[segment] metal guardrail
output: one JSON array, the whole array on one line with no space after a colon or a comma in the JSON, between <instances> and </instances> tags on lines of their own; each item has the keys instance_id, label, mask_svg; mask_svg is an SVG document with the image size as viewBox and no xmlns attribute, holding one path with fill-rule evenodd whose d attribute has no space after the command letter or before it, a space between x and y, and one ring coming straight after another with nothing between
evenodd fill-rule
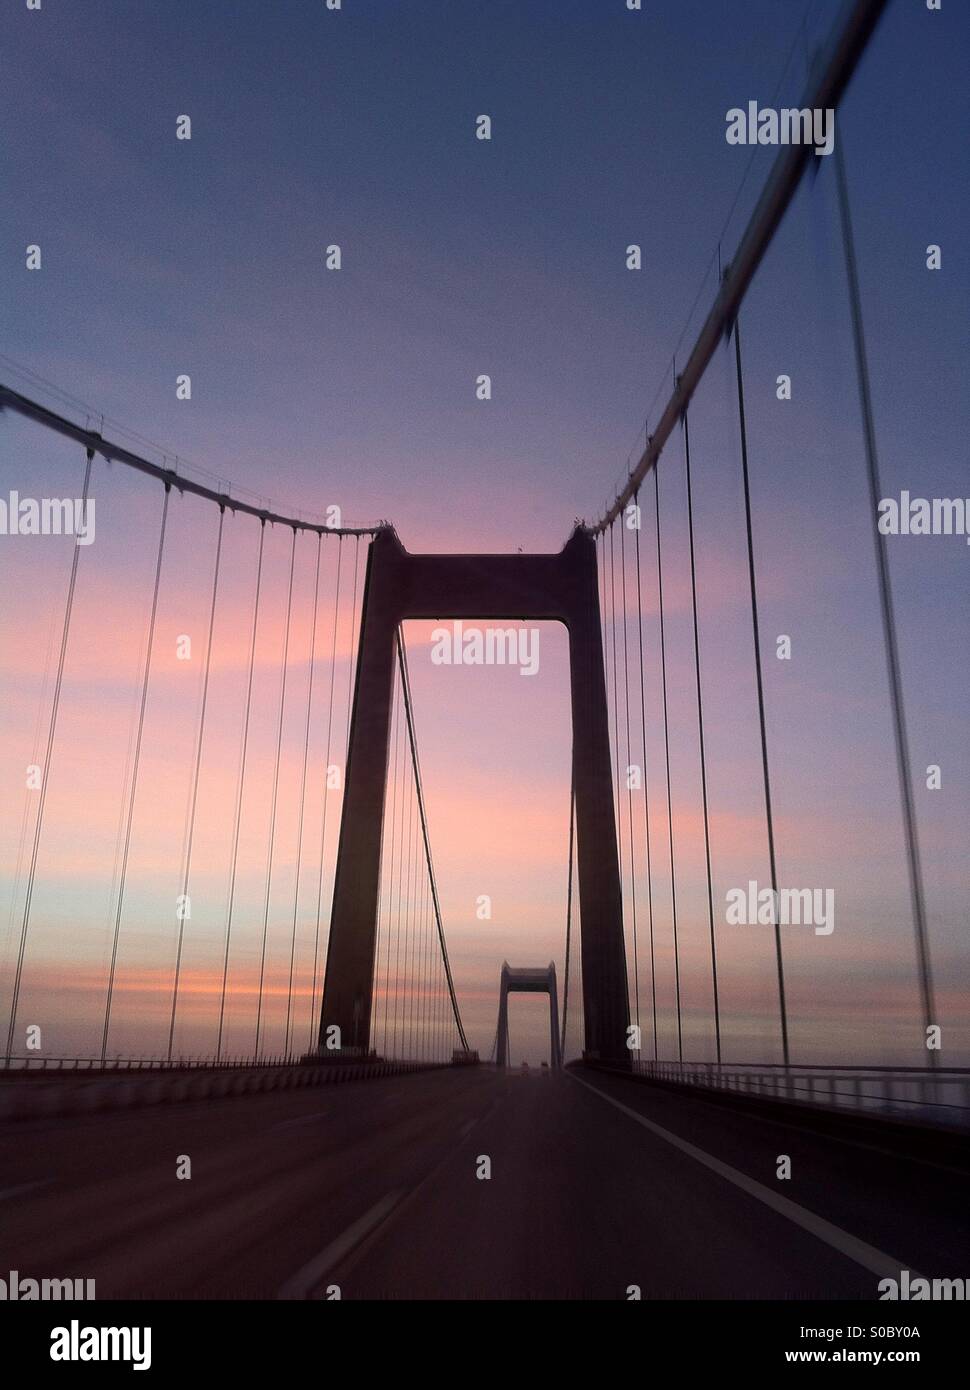
<instances>
[{"instance_id":1,"label":"metal guardrail","mask_svg":"<svg viewBox=\"0 0 970 1390\"><path fill-rule=\"evenodd\" d=\"M11 1056L8 1060L0 1057L0 1075L5 1071L29 1072L122 1072L152 1070L175 1071L179 1070L244 1068L295 1065L302 1061L301 1055L278 1055L270 1056L239 1056L217 1060L210 1057L148 1058L113 1058L102 1064L100 1057Z\"/></svg>"},{"instance_id":2,"label":"metal guardrail","mask_svg":"<svg viewBox=\"0 0 970 1390\"><path fill-rule=\"evenodd\" d=\"M301 1065L322 1064L347 1065L347 1058L308 1058L305 1053L239 1056L216 1059L205 1056L181 1057L169 1059L160 1057L142 1058L126 1058L119 1056L102 1063L100 1057L88 1056L64 1057L15 1055L6 1060L0 1055L0 1078L6 1073L57 1074L61 1073L122 1074L150 1071L174 1072L203 1070L207 1071L289 1067ZM402 1059L378 1057L372 1053L352 1059L362 1065L396 1062L407 1063L430 1063L430 1059Z\"/></svg>"},{"instance_id":3,"label":"metal guardrail","mask_svg":"<svg viewBox=\"0 0 970 1390\"><path fill-rule=\"evenodd\" d=\"M925 1122L970 1128L970 1069L938 1069L840 1066L792 1067L752 1064L687 1063L634 1060L633 1073L666 1082L849 1113L903 1116Z\"/></svg>"},{"instance_id":4,"label":"metal guardrail","mask_svg":"<svg viewBox=\"0 0 970 1390\"><path fill-rule=\"evenodd\" d=\"M0 1120L48 1120L77 1115L85 1115L181 1103L208 1103L248 1095L380 1079L449 1068L450 1063L382 1060L374 1058L352 1062L299 1062L294 1065L196 1067L180 1073L175 1066L156 1066L139 1072L96 1065L76 1071L32 1070L36 1082L14 1081L29 1074L23 1069L7 1074L8 1084L0 1086Z\"/></svg>"}]
</instances>

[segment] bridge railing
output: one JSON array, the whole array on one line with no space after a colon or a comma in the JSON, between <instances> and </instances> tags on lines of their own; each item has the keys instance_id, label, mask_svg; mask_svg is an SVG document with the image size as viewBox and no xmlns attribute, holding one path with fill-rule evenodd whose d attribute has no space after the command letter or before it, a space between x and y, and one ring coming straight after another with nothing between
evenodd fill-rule
<instances>
[{"instance_id":1,"label":"bridge railing","mask_svg":"<svg viewBox=\"0 0 970 1390\"><path fill-rule=\"evenodd\" d=\"M298 1064L302 1057L296 1054L248 1055L216 1058L212 1056L128 1058L120 1056L104 1059L88 1055L82 1056L31 1056L22 1054L0 1059L0 1072L10 1072L115 1071L220 1069L284 1066Z\"/></svg>"},{"instance_id":2,"label":"bridge railing","mask_svg":"<svg viewBox=\"0 0 970 1390\"><path fill-rule=\"evenodd\" d=\"M13 1055L8 1059L0 1056L0 1075L36 1075L66 1073L124 1073L150 1071L172 1072L287 1068L303 1065L326 1065L328 1058L292 1053L271 1055L244 1055L216 1058L211 1055L166 1058L158 1056L145 1058L118 1056L104 1060L94 1056L43 1056ZM478 1065L478 1052L456 1047L450 1055L395 1058L374 1053L359 1056L355 1063L364 1068L392 1062L446 1066L455 1065ZM348 1064L345 1056L340 1065Z\"/></svg>"},{"instance_id":3,"label":"bridge railing","mask_svg":"<svg viewBox=\"0 0 970 1390\"><path fill-rule=\"evenodd\" d=\"M931 1124L970 1129L970 1069L935 1070L912 1068L826 1066L792 1067L641 1060L632 1062L635 1073L658 1081L744 1095L831 1111L900 1118Z\"/></svg>"},{"instance_id":4,"label":"bridge railing","mask_svg":"<svg viewBox=\"0 0 970 1390\"><path fill-rule=\"evenodd\" d=\"M398 1060L372 1057L353 1062L333 1062L298 1059L295 1065L198 1065L190 1068L158 1063L141 1069L123 1064L102 1069L97 1060L88 1068L58 1071L50 1067L6 1072L0 1090L0 1121L46 1119L180 1103L212 1102L285 1091L387 1079L448 1068L448 1062Z\"/></svg>"}]
</instances>

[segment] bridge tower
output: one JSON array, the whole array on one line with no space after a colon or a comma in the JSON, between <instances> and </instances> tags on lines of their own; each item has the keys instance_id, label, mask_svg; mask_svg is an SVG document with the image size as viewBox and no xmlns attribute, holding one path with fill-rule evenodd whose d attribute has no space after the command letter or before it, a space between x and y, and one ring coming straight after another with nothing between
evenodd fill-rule
<instances>
[{"instance_id":1,"label":"bridge tower","mask_svg":"<svg viewBox=\"0 0 970 1390\"><path fill-rule=\"evenodd\" d=\"M595 547L592 533L579 526L559 553L532 555L413 555L405 550L392 527L382 527L371 542L368 553L350 735L319 1040L321 1055L335 1056L327 1047L328 1030L337 1025L343 1054L360 1055L369 1049L382 835L388 762L397 628L407 619L558 620L568 628L576 827L586 1057L626 1064L629 1009Z\"/></svg>"},{"instance_id":2,"label":"bridge tower","mask_svg":"<svg viewBox=\"0 0 970 1390\"><path fill-rule=\"evenodd\" d=\"M509 992L545 993L550 996L550 1064L553 1069L558 1069L562 1063L559 1030L559 1018L556 974L554 961L545 968L513 968L505 961L502 967L500 983L500 996L497 1031L496 1066L503 1068L508 1065L508 996Z\"/></svg>"}]
</instances>

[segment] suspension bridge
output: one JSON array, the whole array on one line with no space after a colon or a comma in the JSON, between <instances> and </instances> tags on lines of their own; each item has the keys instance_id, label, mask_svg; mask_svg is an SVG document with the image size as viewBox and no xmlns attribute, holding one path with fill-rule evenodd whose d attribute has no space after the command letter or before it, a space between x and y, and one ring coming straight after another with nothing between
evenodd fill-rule
<instances>
[{"instance_id":1,"label":"suspension bridge","mask_svg":"<svg viewBox=\"0 0 970 1390\"><path fill-rule=\"evenodd\" d=\"M0 996L6 1019L0 1109L1 1264L96 1276L100 1297L863 1297L901 1270L961 1274L969 1242L965 1203L970 1080L959 1015L937 989L920 831L923 774L912 749L889 539L875 525L884 492L847 164L838 141L830 161L801 144L782 147L737 245L717 247L715 290L697 334L671 363L619 485L598 518L577 523L557 554L414 554L388 521L361 526L285 513L158 450L26 370L0 386L0 413L76 449L78 517L138 492L138 529L127 536L125 618L106 644L132 679L125 709L72 708L102 602L96 549L65 536L62 572L47 574L50 624L34 729L21 728L17 755L27 768ZM832 182L862 446L852 466L871 512L872 564L902 913L909 924L902 985L881 1051L866 1040L873 954L855 950L829 1014L836 1042L821 1052L802 1026L817 951L833 930L812 889L793 888L786 866L805 862L781 831L763 596L767 573L757 530L757 437L750 420L746 297L800 189ZM568 631L572 754L562 968L534 966L528 940L497 982L491 1052L466 1030L437 879L434 788L422 779L422 710L413 699L405 623L427 619L558 622ZM748 918L731 923L718 880L718 788L709 757L725 681L706 649L697 463L715 458L720 477L738 459L751 721L756 731L757 811L740 854L739 894ZM85 982L82 1008L58 981L53 945L93 926L72 890L72 843L94 844L81 790L113 779L119 819L101 845L103 969ZM837 110L886 5L855 0L812 65L802 108ZM528 990L550 997L550 1067L521 1069L510 1046L507 995ZM691 429L696 397L726 368L733 398L720 449ZM676 773L685 736L693 750L694 847L678 843ZM115 764L86 766L86 727L100 717L117 729ZM185 515L207 573L184 611ZM690 702L673 696L673 645L688 658ZM181 839L156 833L162 809L185 808ZM187 658L197 679L191 695L173 695L173 672ZM744 974L770 981L753 1022ZM34 524L11 494L8 532ZM686 624L669 614L673 585L686 594ZM272 680L264 657L273 633L282 634ZM192 1181L171 1177L184 1158Z\"/></svg>"}]
</instances>

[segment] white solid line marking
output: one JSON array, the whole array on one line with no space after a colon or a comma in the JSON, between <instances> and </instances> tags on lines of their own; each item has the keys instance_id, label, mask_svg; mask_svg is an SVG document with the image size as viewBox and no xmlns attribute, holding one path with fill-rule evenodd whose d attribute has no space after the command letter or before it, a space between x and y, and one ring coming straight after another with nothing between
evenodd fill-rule
<instances>
[{"instance_id":1,"label":"white solid line marking","mask_svg":"<svg viewBox=\"0 0 970 1390\"><path fill-rule=\"evenodd\" d=\"M911 1266L885 1254L789 1199L776 1193L750 1177L636 1112L588 1082L570 1073L566 1073L575 1081L582 1085L648 1130L750 1195L874 1274L898 1279L900 1270Z\"/></svg>"},{"instance_id":2,"label":"white solid line marking","mask_svg":"<svg viewBox=\"0 0 970 1390\"><path fill-rule=\"evenodd\" d=\"M282 1285L277 1295L278 1300L306 1299L330 1269L343 1259L386 1218L402 1196L401 1191L394 1191L388 1194Z\"/></svg>"}]
</instances>

